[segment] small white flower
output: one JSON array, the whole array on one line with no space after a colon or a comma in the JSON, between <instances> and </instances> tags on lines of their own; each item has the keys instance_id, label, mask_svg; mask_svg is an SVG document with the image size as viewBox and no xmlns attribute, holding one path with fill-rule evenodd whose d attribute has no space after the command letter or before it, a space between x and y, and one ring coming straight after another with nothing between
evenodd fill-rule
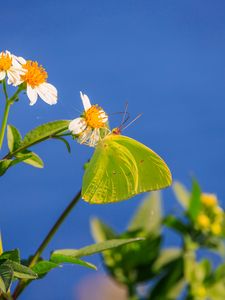
<instances>
[{"instance_id":1,"label":"small white flower","mask_svg":"<svg viewBox=\"0 0 225 300\"><path fill-rule=\"evenodd\" d=\"M110 132L107 125L108 117L106 113L104 112L102 108L97 105L91 105L90 101L87 95L86 95L81 92L80 93L84 108L84 112L82 116L71 121L69 125L69 129L73 134L78 136L78 142L82 144L87 144L88 146L95 147L101 138L102 138Z\"/></svg>"},{"instance_id":2,"label":"small white flower","mask_svg":"<svg viewBox=\"0 0 225 300\"><path fill-rule=\"evenodd\" d=\"M36 102L38 98L38 96L45 102L50 105L56 104L57 102L57 89L52 85L46 82L48 75L44 68L36 62L30 60L26 61L25 60L21 58L17 58L17 63L21 64L23 73L20 76L20 80L15 84L18 85L22 83L26 83L26 85L27 95L30 100L30 105L34 105Z\"/></svg>"},{"instance_id":3,"label":"small white flower","mask_svg":"<svg viewBox=\"0 0 225 300\"><path fill-rule=\"evenodd\" d=\"M2 80L6 78L7 75L8 79L7 83L10 84L17 85L17 83L20 79L20 77L23 72L21 64L19 63L23 58L15 56L8 51L2 51L0 54L0 80Z\"/></svg>"}]
</instances>

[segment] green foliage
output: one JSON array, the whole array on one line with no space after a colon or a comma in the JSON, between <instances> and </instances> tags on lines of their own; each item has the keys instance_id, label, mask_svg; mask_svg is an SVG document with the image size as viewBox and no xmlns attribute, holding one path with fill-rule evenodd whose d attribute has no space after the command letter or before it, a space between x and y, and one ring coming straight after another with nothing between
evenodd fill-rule
<instances>
[{"instance_id":1,"label":"green foliage","mask_svg":"<svg viewBox=\"0 0 225 300\"><path fill-rule=\"evenodd\" d=\"M198 181L193 180L192 191L190 201L187 212L194 221L195 221L198 215L202 205L200 199L201 194L201 190L197 182Z\"/></svg>"},{"instance_id":2,"label":"green foliage","mask_svg":"<svg viewBox=\"0 0 225 300\"><path fill-rule=\"evenodd\" d=\"M38 275L32 270L26 266L20 263L20 256L18 248L13 250L4 252L0 255L0 290L5 293L7 292L14 278L15 279L36 279Z\"/></svg>"},{"instance_id":3,"label":"green foliage","mask_svg":"<svg viewBox=\"0 0 225 300\"><path fill-rule=\"evenodd\" d=\"M30 157L22 161L27 164L28 164L37 168L43 168L44 166L44 164L41 158L35 153L31 151L27 150L24 150L15 154L15 157L19 158L23 158L28 156Z\"/></svg>"},{"instance_id":4,"label":"green foliage","mask_svg":"<svg viewBox=\"0 0 225 300\"><path fill-rule=\"evenodd\" d=\"M91 255L94 254L110 249L125 245L131 243L138 242L143 240L143 238L142 238L137 237L133 238L114 239L90 245L80 249L65 249L57 250L52 253L51 260L58 255L62 255L74 258L78 258Z\"/></svg>"},{"instance_id":5,"label":"green foliage","mask_svg":"<svg viewBox=\"0 0 225 300\"><path fill-rule=\"evenodd\" d=\"M92 226L92 232L96 241L106 240L114 235L121 239L127 238L144 237L143 241L125 246L121 249L114 249L106 251L102 254L104 258L104 262L110 274L119 282L128 285L144 281L154 277L156 273L153 267L155 260L158 258L161 240L159 226L160 228L161 212L160 214L161 209L159 193L155 192L150 197L148 196L139 208L137 213L131 221L127 232L117 235L107 226L99 220L94 219L91 224ZM154 220L154 224L151 220L151 215Z\"/></svg>"},{"instance_id":6,"label":"green foliage","mask_svg":"<svg viewBox=\"0 0 225 300\"><path fill-rule=\"evenodd\" d=\"M161 208L161 200L160 193L158 192L153 192L150 194L148 194L146 198L145 198L135 214L129 225L128 230L132 231L135 230L144 230L149 233L152 232L155 234L160 232L161 230L161 223L162 219Z\"/></svg>"},{"instance_id":7,"label":"green foliage","mask_svg":"<svg viewBox=\"0 0 225 300\"><path fill-rule=\"evenodd\" d=\"M71 255L66 253L67 254L61 254L60 252L56 253L58 252L51 254L51 261L58 264L62 263L65 264L65 263L74 264L82 266L96 270L97 270L97 267L94 265L90 263L75 257Z\"/></svg>"},{"instance_id":8,"label":"green foliage","mask_svg":"<svg viewBox=\"0 0 225 300\"><path fill-rule=\"evenodd\" d=\"M8 265L1 264L0 267L0 291L4 292L5 293L7 292L10 286L13 279L13 269Z\"/></svg>"},{"instance_id":9,"label":"green foliage","mask_svg":"<svg viewBox=\"0 0 225 300\"><path fill-rule=\"evenodd\" d=\"M58 134L64 132L68 130L69 120L59 120L51 122L44 124L43 124L28 132L25 136L21 144L21 147L26 149L31 146Z\"/></svg>"},{"instance_id":10,"label":"green foliage","mask_svg":"<svg viewBox=\"0 0 225 300\"><path fill-rule=\"evenodd\" d=\"M41 260L35 264L32 268L32 269L38 276L38 278L42 278L44 276L49 272L54 269L59 267L58 263L55 263L51 261L43 260Z\"/></svg>"},{"instance_id":11,"label":"green foliage","mask_svg":"<svg viewBox=\"0 0 225 300\"><path fill-rule=\"evenodd\" d=\"M179 182L174 182L172 186L174 192L177 199L183 207L185 209L187 209L189 206L190 198L190 194L187 189L186 189L184 185L183 185Z\"/></svg>"},{"instance_id":12,"label":"green foliage","mask_svg":"<svg viewBox=\"0 0 225 300\"><path fill-rule=\"evenodd\" d=\"M11 167L18 163L23 162L37 168L43 168L44 164L41 158L37 154L30 150L28 148L36 144L51 138L59 140L63 142L66 146L70 153L70 146L68 142L62 137L59 135L68 130L68 125L70 121L66 120L58 120L56 121L50 122L39 126L28 132L23 139L19 131L15 126L11 125L7 125L7 137L9 152L0 162L0 177Z\"/></svg>"},{"instance_id":13,"label":"green foliage","mask_svg":"<svg viewBox=\"0 0 225 300\"><path fill-rule=\"evenodd\" d=\"M208 205L219 214L220 219L224 216L215 199L210 199L211 196L205 200L203 199L199 185L194 180L192 191L189 193L183 185L176 183L173 189L178 197L184 208L183 215L178 217L176 216L168 215L163 218L161 214L161 202L158 192L152 193L146 197L137 210L130 223L126 232L122 234L118 234L101 221L97 219L93 219L91 223L92 233L96 241L104 241L111 238L144 237L145 239L138 243L124 246L121 250L113 249L106 251L102 254L104 265L110 275L118 282L126 286L129 294L129 299L162 300L173 300L180 299L180 295L185 288L187 294L181 299L188 300L220 300L225 299L225 270L224 263L220 265L217 269L213 269L209 260L205 259L200 261L196 258L196 252L203 247L213 251L224 260L224 243L223 236L219 235L213 235L210 231L202 230L199 226L199 218L205 210L204 205ZM180 248L162 248L163 233L162 228L163 224L179 234L183 243ZM150 287L143 298L138 295L137 288L140 283L150 283Z\"/></svg>"},{"instance_id":14,"label":"green foliage","mask_svg":"<svg viewBox=\"0 0 225 300\"><path fill-rule=\"evenodd\" d=\"M20 147L22 141L22 137L18 129L12 125L8 125L7 128L7 135L8 147L10 152L14 152L16 150Z\"/></svg>"}]
</instances>

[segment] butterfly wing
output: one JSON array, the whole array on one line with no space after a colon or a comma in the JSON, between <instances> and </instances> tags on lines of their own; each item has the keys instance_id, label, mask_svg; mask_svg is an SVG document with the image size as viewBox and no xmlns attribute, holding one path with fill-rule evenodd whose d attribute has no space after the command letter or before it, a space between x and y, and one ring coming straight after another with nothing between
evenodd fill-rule
<instances>
[{"instance_id":1,"label":"butterfly wing","mask_svg":"<svg viewBox=\"0 0 225 300\"><path fill-rule=\"evenodd\" d=\"M164 188L172 184L172 179L170 170L162 159L153 151L141 143L135 140L125 136L110 134L103 139L97 146L93 156L88 165L83 178L82 198L90 203L104 203L115 202L127 199L140 193Z\"/></svg>"}]
</instances>

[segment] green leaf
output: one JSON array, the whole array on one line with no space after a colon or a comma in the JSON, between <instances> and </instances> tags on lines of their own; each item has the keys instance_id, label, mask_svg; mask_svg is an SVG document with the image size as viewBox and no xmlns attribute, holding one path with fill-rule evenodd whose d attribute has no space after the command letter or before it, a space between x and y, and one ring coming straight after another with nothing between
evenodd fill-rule
<instances>
[{"instance_id":1,"label":"green leaf","mask_svg":"<svg viewBox=\"0 0 225 300\"><path fill-rule=\"evenodd\" d=\"M165 249L161 250L161 252L159 256L155 262L153 266L153 270L154 269L156 273L157 272L161 269L166 265L176 259L181 256L181 249L177 248L167 248L169 249Z\"/></svg>"},{"instance_id":2,"label":"green leaf","mask_svg":"<svg viewBox=\"0 0 225 300\"><path fill-rule=\"evenodd\" d=\"M1 289L4 293L8 293L7 292L11 284L13 277L13 271L11 267L7 265L3 264L1 264L0 267L0 291Z\"/></svg>"},{"instance_id":3,"label":"green leaf","mask_svg":"<svg viewBox=\"0 0 225 300\"><path fill-rule=\"evenodd\" d=\"M11 160L13 159L8 159L0 160L0 176L4 175L4 174L9 168L10 167L11 167L19 163L29 159L29 157L30 159L32 155L31 153L33 152L26 154L25 153L23 157L18 158Z\"/></svg>"},{"instance_id":4,"label":"green leaf","mask_svg":"<svg viewBox=\"0 0 225 300\"><path fill-rule=\"evenodd\" d=\"M71 150L70 145L66 139L60 136L54 136L54 139L57 139L61 141L65 144L66 147L68 152L71 153Z\"/></svg>"},{"instance_id":5,"label":"green leaf","mask_svg":"<svg viewBox=\"0 0 225 300\"><path fill-rule=\"evenodd\" d=\"M22 265L19 263L9 260L8 260L3 264L9 266L13 271L13 273L14 277L22 279L35 279L37 278L37 274L32 270L26 266Z\"/></svg>"},{"instance_id":6,"label":"green leaf","mask_svg":"<svg viewBox=\"0 0 225 300\"><path fill-rule=\"evenodd\" d=\"M116 238L116 234L115 233L110 227L103 223L100 219L95 218L91 220L91 227L92 235L94 238L96 242L103 242L103 241L112 239Z\"/></svg>"},{"instance_id":7,"label":"green leaf","mask_svg":"<svg viewBox=\"0 0 225 300\"><path fill-rule=\"evenodd\" d=\"M44 166L44 164L41 158L35 153L31 151L27 150L23 150L22 152L16 153L15 157L16 156L18 158L23 158L28 156L29 154L29 157L28 158L23 160L24 163L31 165L37 168L43 168Z\"/></svg>"},{"instance_id":8,"label":"green leaf","mask_svg":"<svg viewBox=\"0 0 225 300\"><path fill-rule=\"evenodd\" d=\"M139 207L136 213L130 223L128 230L139 230L141 229L147 231L145 232L159 233L160 231L162 217L161 210L161 201L160 192L151 192L144 200L140 206Z\"/></svg>"},{"instance_id":9,"label":"green leaf","mask_svg":"<svg viewBox=\"0 0 225 300\"><path fill-rule=\"evenodd\" d=\"M171 215L169 215L165 217L163 221L163 224L170 228L172 228L176 230L178 232L182 234L186 234L189 229L188 228L185 224L182 223L182 221Z\"/></svg>"},{"instance_id":10,"label":"green leaf","mask_svg":"<svg viewBox=\"0 0 225 300\"><path fill-rule=\"evenodd\" d=\"M11 152L15 151L20 145L22 138L20 133L17 128L11 125L8 125L7 128L7 135L8 147L10 151Z\"/></svg>"},{"instance_id":11,"label":"green leaf","mask_svg":"<svg viewBox=\"0 0 225 300\"><path fill-rule=\"evenodd\" d=\"M13 249L15 250L7 251L3 252L0 256L0 260L10 260L15 262L20 263L20 256L19 249Z\"/></svg>"},{"instance_id":12,"label":"green leaf","mask_svg":"<svg viewBox=\"0 0 225 300\"><path fill-rule=\"evenodd\" d=\"M177 297L182 290L184 286L185 282L183 279L183 262L182 258L178 258L178 259L174 261L170 264L165 272L160 276L159 275L159 279L150 291L149 298L146 299L150 300L156 300L163 299L168 300L177 299Z\"/></svg>"},{"instance_id":13,"label":"green leaf","mask_svg":"<svg viewBox=\"0 0 225 300\"><path fill-rule=\"evenodd\" d=\"M189 205L190 201L190 196L191 196L187 189L186 190L185 186L178 182L174 182L172 187L175 195L177 199L184 208L187 209Z\"/></svg>"},{"instance_id":14,"label":"green leaf","mask_svg":"<svg viewBox=\"0 0 225 300\"><path fill-rule=\"evenodd\" d=\"M60 263L64 263L77 264L86 267L96 270L97 270L97 267L95 265L85 261L68 255L56 254L53 253L50 258L52 262L59 264Z\"/></svg>"},{"instance_id":15,"label":"green leaf","mask_svg":"<svg viewBox=\"0 0 225 300\"><path fill-rule=\"evenodd\" d=\"M85 256L88 256L97 253L110 249L124 245L129 243L136 242L144 240L143 238L133 238L131 239L116 239L110 240L95 244L90 245L80 249L63 249L54 251L52 255L58 254L68 256L77 258Z\"/></svg>"},{"instance_id":16,"label":"green leaf","mask_svg":"<svg viewBox=\"0 0 225 300\"><path fill-rule=\"evenodd\" d=\"M12 160L10 159L2 159L4 160L0 160L0 176L4 175L4 174L10 166L12 162Z\"/></svg>"},{"instance_id":17,"label":"green leaf","mask_svg":"<svg viewBox=\"0 0 225 300\"><path fill-rule=\"evenodd\" d=\"M45 140L57 134L65 131L68 130L69 120L59 120L51 122L44 124L43 124L37 127L26 134L21 144L22 149L27 148L31 146L43 140Z\"/></svg>"},{"instance_id":18,"label":"green leaf","mask_svg":"<svg viewBox=\"0 0 225 300\"><path fill-rule=\"evenodd\" d=\"M215 274L216 281L218 281L222 279L225 279L225 264L222 264L216 269Z\"/></svg>"},{"instance_id":19,"label":"green leaf","mask_svg":"<svg viewBox=\"0 0 225 300\"><path fill-rule=\"evenodd\" d=\"M59 267L58 263L56 263L49 261L42 260L42 261L37 262L32 268L33 271L37 274L38 274L39 278L41 275L42 277L50 271L55 268Z\"/></svg>"},{"instance_id":20,"label":"green leaf","mask_svg":"<svg viewBox=\"0 0 225 300\"><path fill-rule=\"evenodd\" d=\"M202 205L200 198L201 194L201 190L199 185L196 180L193 180L192 190L189 207L188 208L188 213L192 219L193 220L195 221L201 209Z\"/></svg>"}]
</instances>

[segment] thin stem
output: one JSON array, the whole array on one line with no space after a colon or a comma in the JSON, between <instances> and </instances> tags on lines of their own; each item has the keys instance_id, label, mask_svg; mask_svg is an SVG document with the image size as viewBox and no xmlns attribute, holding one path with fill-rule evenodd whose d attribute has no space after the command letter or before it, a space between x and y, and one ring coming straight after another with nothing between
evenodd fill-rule
<instances>
[{"instance_id":1,"label":"thin stem","mask_svg":"<svg viewBox=\"0 0 225 300\"><path fill-rule=\"evenodd\" d=\"M63 212L50 230L36 251L29 264L29 267L32 268L36 263L39 259L44 250L51 240L63 222L72 210L77 203L81 197L81 189L75 196ZM13 296L12 295L13 300L17 299L18 297L26 287L32 281L24 280L20 280L14 291Z\"/></svg>"},{"instance_id":2,"label":"thin stem","mask_svg":"<svg viewBox=\"0 0 225 300\"><path fill-rule=\"evenodd\" d=\"M8 119L9 111L10 107L17 99L19 94L23 88L22 86L19 86L17 90L13 96L9 99L8 100L8 96L6 88L5 79L3 82L3 89L5 96L6 99L4 113L1 127L0 134L0 148L1 150L4 138L6 127Z\"/></svg>"},{"instance_id":3,"label":"thin stem","mask_svg":"<svg viewBox=\"0 0 225 300\"><path fill-rule=\"evenodd\" d=\"M7 100L5 104L4 114L3 117L0 133L0 150L2 147L3 141L4 139L5 131L7 123L9 112L9 108L10 110L11 103Z\"/></svg>"},{"instance_id":4,"label":"thin stem","mask_svg":"<svg viewBox=\"0 0 225 300\"><path fill-rule=\"evenodd\" d=\"M5 78L3 81L3 91L5 96L6 102L8 100L8 96L6 84Z\"/></svg>"}]
</instances>

